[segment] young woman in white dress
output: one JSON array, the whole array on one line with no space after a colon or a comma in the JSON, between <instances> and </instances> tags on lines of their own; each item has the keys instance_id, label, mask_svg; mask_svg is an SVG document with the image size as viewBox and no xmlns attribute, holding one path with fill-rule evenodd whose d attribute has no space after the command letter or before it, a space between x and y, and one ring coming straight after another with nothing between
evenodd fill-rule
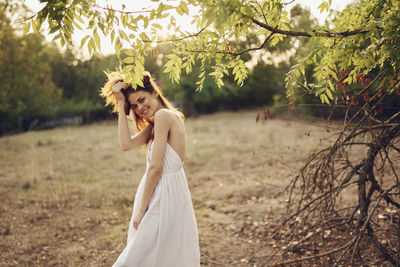
<instances>
[{"instance_id":1,"label":"young woman in white dress","mask_svg":"<svg viewBox=\"0 0 400 267\"><path fill-rule=\"evenodd\" d=\"M127 245L116 261L113 266L146 267L200 267L200 257L197 226L188 185L183 167L186 135L183 114L174 108L164 96L159 88L151 78L150 73L145 73L143 77L143 87L138 86L136 90L129 84L124 83L120 72L116 71L107 74L108 80L102 89L101 96L106 97L106 105L112 104L114 112L118 112L118 128L120 144L123 151L127 151L146 146L146 171L138 187L135 197L133 211L128 231ZM127 118L132 113L138 132L134 136L130 135Z\"/></svg>"}]
</instances>

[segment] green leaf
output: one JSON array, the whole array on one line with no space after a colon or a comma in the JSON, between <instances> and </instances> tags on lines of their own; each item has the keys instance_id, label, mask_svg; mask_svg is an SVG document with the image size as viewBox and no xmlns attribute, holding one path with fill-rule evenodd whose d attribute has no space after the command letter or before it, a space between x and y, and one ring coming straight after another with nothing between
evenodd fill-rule
<instances>
[{"instance_id":1,"label":"green leaf","mask_svg":"<svg viewBox=\"0 0 400 267\"><path fill-rule=\"evenodd\" d=\"M180 7L182 10L184 14L189 15L189 10L185 2L183 1L180 2Z\"/></svg>"},{"instance_id":2,"label":"green leaf","mask_svg":"<svg viewBox=\"0 0 400 267\"><path fill-rule=\"evenodd\" d=\"M38 24L36 20L32 20L32 24L31 22L32 26L32 30L33 28L34 33L38 34L39 33L38 30Z\"/></svg>"},{"instance_id":3,"label":"green leaf","mask_svg":"<svg viewBox=\"0 0 400 267\"><path fill-rule=\"evenodd\" d=\"M115 41L114 40L115 34L114 28L111 32L111 42Z\"/></svg>"},{"instance_id":4,"label":"green leaf","mask_svg":"<svg viewBox=\"0 0 400 267\"><path fill-rule=\"evenodd\" d=\"M177 6L176 8L176 12L180 15L182 16L184 13L184 12L181 7L182 6Z\"/></svg>"},{"instance_id":5,"label":"green leaf","mask_svg":"<svg viewBox=\"0 0 400 267\"><path fill-rule=\"evenodd\" d=\"M126 33L124 33L126 32L121 30L119 33L120 33L120 37L122 34L122 38L128 42L130 41Z\"/></svg>"},{"instance_id":6,"label":"green leaf","mask_svg":"<svg viewBox=\"0 0 400 267\"><path fill-rule=\"evenodd\" d=\"M243 6L241 11L245 14L251 17L254 17L255 15L253 8L247 4L246 4Z\"/></svg>"},{"instance_id":7,"label":"green leaf","mask_svg":"<svg viewBox=\"0 0 400 267\"><path fill-rule=\"evenodd\" d=\"M141 34L139 35L143 42L144 41L149 41L150 39L145 32L141 32L143 33L139 33Z\"/></svg>"},{"instance_id":8,"label":"green leaf","mask_svg":"<svg viewBox=\"0 0 400 267\"><path fill-rule=\"evenodd\" d=\"M115 41L115 48L118 59L120 56L120 51L122 47L121 43L120 38L117 37Z\"/></svg>"},{"instance_id":9,"label":"green leaf","mask_svg":"<svg viewBox=\"0 0 400 267\"><path fill-rule=\"evenodd\" d=\"M126 26L128 22L128 16L125 14L121 14L121 18L120 16L121 20L121 22L124 27L126 27Z\"/></svg>"},{"instance_id":10,"label":"green leaf","mask_svg":"<svg viewBox=\"0 0 400 267\"><path fill-rule=\"evenodd\" d=\"M87 40L90 36L88 35L84 37L81 41L80 48L82 48L86 42Z\"/></svg>"},{"instance_id":11,"label":"green leaf","mask_svg":"<svg viewBox=\"0 0 400 267\"><path fill-rule=\"evenodd\" d=\"M30 27L31 23L29 22L27 23L25 24L27 25L25 25L23 33L24 35L29 32Z\"/></svg>"},{"instance_id":12,"label":"green leaf","mask_svg":"<svg viewBox=\"0 0 400 267\"><path fill-rule=\"evenodd\" d=\"M95 25L95 21L94 17L92 17L89 22L88 27L88 29L90 29L94 27Z\"/></svg>"},{"instance_id":13,"label":"green leaf","mask_svg":"<svg viewBox=\"0 0 400 267\"><path fill-rule=\"evenodd\" d=\"M321 102L324 103L326 102L327 98L325 94L321 94L320 97Z\"/></svg>"},{"instance_id":14,"label":"green leaf","mask_svg":"<svg viewBox=\"0 0 400 267\"><path fill-rule=\"evenodd\" d=\"M61 47L64 47L65 45L65 38L62 36L60 39L60 43Z\"/></svg>"},{"instance_id":15,"label":"green leaf","mask_svg":"<svg viewBox=\"0 0 400 267\"><path fill-rule=\"evenodd\" d=\"M134 80L136 84L142 87L144 87L143 80L142 81L142 76L140 75L134 75Z\"/></svg>"},{"instance_id":16,"label":"green leaf","mask_svg":"<svg viewBox=\"0 0 400 267\"><path fill-rule=\"evenodd\" d=\"M140 61L136 61L136 65L134 66L133 71L136 75L139 75L140 80L141 78L141 76L145 70L144 71L144 66L142 65Z\"/></svg>"},{"instance_id":17,"label":"green leaf","mask_svg":"<svg viewBox=\"0 0 400 267\"><path fill-rule=\"evenodd\" d=\"M335 90L335 88L332 83L330 79L328 79L328 83L330 88L331 88L332 92L336 91ZM327 91L329 91L328 88Z\"/></svg>"},{"instance_id":18,"label":"green leaf","mask_svg":"<svg viewBox=\"0 0 400 267\"><path fill-rule=\"evenodd\" d=\"M74 14L74 19L78 20L80 23L84 24L84 22L81 17L77 14Z\"/></svg>"},{"instance_id":19,"label":"green leaf","mask_svg":"<svg viewBox=\"0 0 400 267\"><path fill-rule=\"evenodd\" d=\"M97 34L97 30L98 29L94 30L93 35L96 45L99 50L101 49L100 46L100 38L98 32Z\"/></svg>"},{"instance_id":20,"label":"green leaf","mask_svg":"<svg viewBox=\"0 0 400 267\"><path fill-rule=\"evenodd\" d=\"M330 102L327 96L325 95L327 94L321 94L320 97L322 103L325 103L330 104Z\"/></svg>"},{"instance_id":21,"label":"green leaf","mask_svg":"<svg viewBox=\"0 0 400 267\"><path fill-rule=\"evenodd\" d=\"M125 83L131 83L133 78L133 77L132 73L127 73L129 74L125 75L124 80ZM132 86L135 90L137 86L136 85L136 84L132 84Z\"/></svg>"},{"instance_id":22,"label":"green leaf","mask_svg":"<svg viewBox=\"0 0 400 267\"><path fill-rule=\"evenodd\" d=\"M126 63L134 63L134 57L127 57L123 59L123 62Z\"/></svg>"},{"instance_id":23,"label":"green leaf","mask_svg":"<svg viewBox=\"0 0 400 267\"><path fill-rule=\"evenodd\" d=\"M124 53L127 55L132 57L135 56L135 51L132 49L126 49L128 50L124 50Z\"/></svg>"},{"instance_id":24,"label":"green leaf","mask_svg":"<svg viewBox=\"0 0 400 267\"><path fill-rule=\"evenodd\" d=\"M329 5L328 3L324 1L324 2L321 3L318 7L318 8L320 11L320 13L322 13L326 10L327 12L329 9Z\"/></svg>"},{"instance_id":25,"label":"green leaf","mask_svg":"<svg viewBox=\"0 0 400 267\"><path fill-rule=\"evenodd\" d=\"M82 31L83 30L79 24L74 20L72 20L72 22L76 28L77 28Z\"/></svg>"},{"instance_id":26,"label":"green leaf","mask_svg":"<svg viewBox=\"0 0 400 267\"><path fill-rule=\"evenodd\" d=\"M327 96L332 100L334 100L333 96L331 91L327 88L326 91Z\"/></svg>"},{"instance_id":27,"label":"green leaf","mask_svg":"<svg viewBox=\"0 0 400 267\"><path fill-rule=\"evenodd\" d=\"M315 94L318 95L322 94L326 89L327 88L321 88L317 90Z\"/></svg>"},{"instance_id":28,"label":"green leaf","mask_svg":"<svg viewBox=\"0 0 400 267\"><path fill-rule=\"evenodd\" d=\"M156 28L160 30L162 30L162 26L161 25L157 23L153 23L152 26L152 27Z\"/></svg>"},{"instance_id":29,"label":"green leaf","mask_svg":"<svg viewBox=\"0 0 400 267\"><path fill-rule=\"evenodd\" d=\"M62 37L62 34L60 33L54 37L53 40L53 41L58 39Z\"/></svg>"},{"instance_id":30,"label":"green leaf","mask_svg":"<svg viewBox=\"0 0 400 267\"><path fill-rule=\"evenodd\" d=\"M170 5L167 4L166 6L164 3L162 7L160 11L159 9L160 13L162 11L166 11L174 8L174 6ZM158 18L160 18L159 16Z\"/></svg>"},{"instance_id":31,"label":"green leaf","mask_svg":"<svg viewBox=\"0 0 400 267\"><path fill-rule=\"evenodd\" d=\"M299 69L302 75L305 76L306 76L305 71L305 65L303 64L302 63L299 67Z\"/></svg>"},{"instance_id":32,"label":"green leaf","mask_svg":"<svg viewBox=\"0 0 400 267\"><path fill-rule=\"evenodd\" d=\"M90 38L89 41L88 45L94 53L95 50L96 51L95 43L93 38Z\"/></svg>"},{"instance_id":33,"label":"green leaf","mask_svg":"<svg viewBox=\"0 0 400 267\"><path fill-rule=\"evenodd\" d=\"M122 73L128 73L132 71L133 67L133 65L131 64L127 65L124 66L122 71L124 72Z\"/></svg>"},{"instance_id":34,"label":"green leaf","mask_svg":"<svg viewBox=\"0 0 400 267\"><path fill-rule=\"evenodd\" d=\"M167 13L164 13L160 15L156 18L158 19L162 19L166 18L171 14Z\"/></svg>"},{"instance_id":35,"label":"green leaf","mask_svg":"<svg viewBox=\"0 0 400 267\"><path fill-rule=\"evenodd\" d=\"M147 28L149 23L149 19L147 17L143 17L143 21L144 25L143 25L146 30Z\"/></svg>"},{"instance_id":36,"label":"green leaf","mask_svg":"<svg viewBox=\"0 0 400 267\"><path fill-rule=\"evenodd\" d=\"M172 65L170 66L165 67L163 72L166 73L168 73L172 71L173 70L173 66Z\"/></svg>"}]
</instances>

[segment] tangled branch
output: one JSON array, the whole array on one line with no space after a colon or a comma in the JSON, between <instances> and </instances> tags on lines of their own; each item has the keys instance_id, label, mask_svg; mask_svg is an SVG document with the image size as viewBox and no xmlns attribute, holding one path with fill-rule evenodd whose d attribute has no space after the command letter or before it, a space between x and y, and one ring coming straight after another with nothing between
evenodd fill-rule
<instances>
[{"instance_id":1,"label":"tangled branch","mask_svg":"<svg viewBox=\"0 0 400 267\"><path fill-rule=\"evenodd\" d=\"M288 216L281 222L287 227L291 227L285 253L302 254L308 250L310 240L324 244L329 244L321 251L313 255L300 257L296 256L296 260L290 260L279 262L273 266L285 265L301 262L317 262L323 258L332 265L351 264L361 264L372 261L373 255L379 254L382 260L394 265L398 265L400 250L395 246L387 246L388 242L396 240L399 235L400 213L400 193L399 166L400 152L398 148L400 141L400 113L390 114L389 118L371 119L374 109L384 101L389 94L385 93L374 102L367 102L348 120L332 145L311 155L297 176L293 178L287 189L289 196L287 211ZM385 215L389 211L394 214L389 222L385 220Z\"/></svg>"}]
</instances>

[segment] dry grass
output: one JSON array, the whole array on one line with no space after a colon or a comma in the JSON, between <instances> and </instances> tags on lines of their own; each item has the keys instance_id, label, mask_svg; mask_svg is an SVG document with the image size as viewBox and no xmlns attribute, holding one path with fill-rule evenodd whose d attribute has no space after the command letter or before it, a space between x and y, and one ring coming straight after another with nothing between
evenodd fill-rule
<instances>
[{"instance_id":1,"label":"dry grass","mask_svg":"<svg viewBox=\"0 0 400 267\"><path fill-rule=\"evenodd\" d=\"M111 266L125 245L126 234L136 188L145 170L145 159L142 151L121 152L118 143L116 120L75 128L68 127L4 137L0 139L0 201L1 266ZM315 151L329 141L323 138L329 135L323 122L309 123L277 119L255 123L256 112L250 112L220 113L186 121L188 135L185 168L189 182L198 222L203 266L262 266L264 256L273 249L266 240L247 239L240 235L241 227L250 223L261 229L268 216L278 216L284 204L285 196L280 194L292 174L301 167L310 152Z\"/></svg>"}]
</instances>

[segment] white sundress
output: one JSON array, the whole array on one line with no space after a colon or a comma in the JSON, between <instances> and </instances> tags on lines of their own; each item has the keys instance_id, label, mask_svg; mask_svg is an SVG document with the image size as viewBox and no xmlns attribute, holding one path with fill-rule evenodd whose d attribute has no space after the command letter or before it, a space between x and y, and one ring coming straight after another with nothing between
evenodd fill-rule
<instances>
[{"instance_id":1,"label":"white sundress","mask_svg":"<svg viewBox=\"0 0 400 267\"><path fill-rule=\"evenodd\" d=\"M133 218L138 210L138 206L141 201L148 170L151 160L153 141L147 148L146 163L146 171L138 187L134 201L132 217L130 221L126 246L112 267L200 267L200 256L197 225L189 189L185 173L183 167L183 163L179 156L167 142L163 166L163 171L152 197L147 210L137 230L133 228Z\"/></svg>"}]
</instances>

